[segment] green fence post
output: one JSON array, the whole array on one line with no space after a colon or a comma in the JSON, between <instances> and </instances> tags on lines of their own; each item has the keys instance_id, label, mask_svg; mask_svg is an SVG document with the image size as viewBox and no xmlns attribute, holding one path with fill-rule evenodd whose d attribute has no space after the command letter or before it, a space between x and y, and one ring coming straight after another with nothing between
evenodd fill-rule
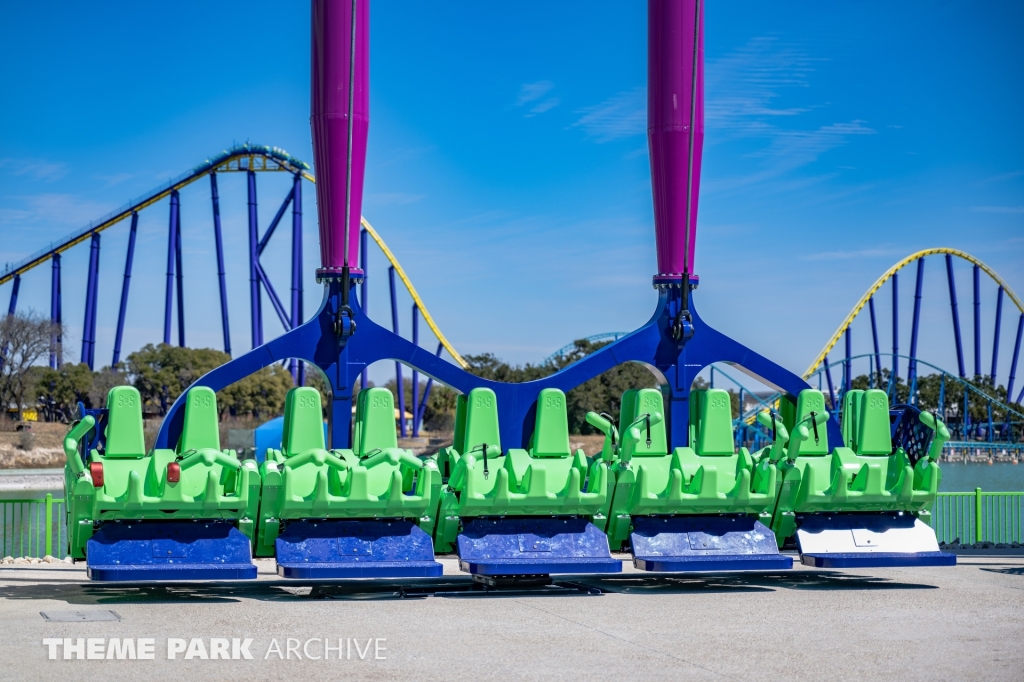
<instances>
[{"instance_id":1,"label":"green fence post","mask_svg":"<svg viewBox=\"0 0 1024 682\"><path fill-rule=\"evenodd\" d=\"M983 527L982 516L982 490L980 487L976 487L975 492L975 533L976 531L975 543L982 542Z\"/></svg>"},{"instance_id":2,"label":"green fence post","mask_svg":"<svg viewBox=\"0 0 1024 682\"><path fill-rule=\"evenodd\" d=\"M45 497L45 521L46 525L45 532L45 555L52 555L52 526L53 522L52 505L53 501L52 494L47 493Z\"/></svg>"}]
</instances>

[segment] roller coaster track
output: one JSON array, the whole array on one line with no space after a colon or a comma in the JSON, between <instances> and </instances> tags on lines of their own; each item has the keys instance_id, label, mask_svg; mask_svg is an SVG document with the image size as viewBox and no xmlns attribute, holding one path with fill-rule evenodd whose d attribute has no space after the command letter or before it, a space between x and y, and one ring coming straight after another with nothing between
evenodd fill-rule
<instances>
[{"instance_id":1,"label":"roller coaster track","mask_svg":"<svg viewBox=\"0 0 1024 682\"><path fill-rule=\"evenodd\" d=\"M993 270L979 259L965 252L956 249L940 247L919 251L906 257L895 264L882 274L860 299L804 373L804 379L809 378L814 371L823 363L826 357L864 307L868 305L875 293L900 270L906 266L927 256L941 254L958 257L971 263L982 270L1003 289L1024 316L1024 305L1006 282Z\"/></svg>"},{"instance_id":2,"label":"roller coaster track","mask_svg":"<svg viewBox=\"0 0 1024 682\"><path fill-rule=\"evenodd\" d=\"M152 191L40 250L19 262L7 265L0 273L0 285L16 278L51 259L55 255L66 251L126 219L141 210L154 204L211 173L252 171L261 172L287 172L315 183L308 164L292 156L280 148L260 145L245 144L235 146L207 160ZM438 327L402 266L379 234L364 217L361 225L378 245L405 286L428 326L444 348L465 369L469 365L454 348Z\"/></svg>"}]
</instances>

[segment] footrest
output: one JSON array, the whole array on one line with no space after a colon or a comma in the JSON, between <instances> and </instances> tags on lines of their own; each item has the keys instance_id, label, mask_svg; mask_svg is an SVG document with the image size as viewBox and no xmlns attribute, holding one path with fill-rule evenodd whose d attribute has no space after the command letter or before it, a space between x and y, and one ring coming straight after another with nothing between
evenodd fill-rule
<instances>
[{"instance_id":1,"label":"footrest","mask_svg":"<svg viewBox=\"0 0 1024 682\"><path fill-rule=\"evenodd\" d=\"M622 562L611 557L607 536L586 519L538 517L522 517L497 519L474 518L464 522L464 531L457 536L457 549L460 560L460 569L473 574L490 576L601 573L617 573L622 571Z\"/></svg>"},{"instance_id":2,"label":"footrest","mask_svg":"<svg viewBox=\"0 0 1024 682\"><path fill-rule=\"evenodd\" d=\"M956 555L940 552L933 529L912 514L895 512L872 513L827 513L800 515L797 519L797 538L803 564L821 568L853 568L919 566L956 566Z\"/></svg>"},{"instance_id":3,"label":"footrest","mask_svg":"<svg viewBox=\"0 0 1024 682\"><path fill-rule=\"evenodd\" d=\"M90 579L100 581L230 580L255 579L257 575L256 565L252 564L250 539L231 523L222 521L194 522L126 521L103 524L86 544L87 574Z\"/></svg>"},{"instance_id":4,"label":"footrest","mask_svg":"<svg viewBox=\"0 0 1024 682\"><path fill-rule=\"evenodd\" d=\"M947 566L956 566L956 554L940 552L920 552L916 553L900 552L856 552L854 553L807 554L801 555L801 560L804 565L822 568L867 568L890 567Z\"/></svg>"},{"instance_id":5,"label":"footrest","mask_svg":"<svg viewBox=\"0 0 1024 682\"><path fill-rule=\"evenodd\" d=\"M404 520L387 521L375 520L338 520L334 521L296 521L290 523L276 540L277 570L279 576L286 578L312 579L331 578L417 578L442 576L443 566L434 560L433 545L431 537L415 524Z\"/></svg>"},{"instance_id":6,"label":"footrest","mask_svg":"<svg viewBox=\"0 0 1024 682\"><path fill-rule=\"evenodd\" d=\"M635 568L655 572L703 572L718 571L783 570L792 568L792 558L779 553L774 533L754 517L744 516L706 516L634 517L631 541Z\"/></svg>"}]
</instances>

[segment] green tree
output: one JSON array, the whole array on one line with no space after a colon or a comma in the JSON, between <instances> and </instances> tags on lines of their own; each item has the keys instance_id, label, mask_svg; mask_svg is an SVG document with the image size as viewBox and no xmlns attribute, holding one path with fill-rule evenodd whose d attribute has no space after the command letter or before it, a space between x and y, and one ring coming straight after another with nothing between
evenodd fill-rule
<instances>
[{"instance_id":1,"label":"green tree","mask_svg":"<svg viewBox=\"0 0 1024 682\"><path fill-rule=\"evenodd\" d=\"M194 349L163 344L156 345L148 344L141 349L128 356L125 366L134 386L139 390L144 406L156 409L160 415L165 415L169 407L182 391L203 375L228 361L230 357L225 353L211 349Z\"/></svg>"},{"instance_id":2,"label":"green tree","mask_svg":"<svg viewBox=\"0 0 1024 682\"><path fill-rule=\"evenodd\" d=\"M57 369L47 367L38 368L35 392L39 403L43 418L47 421L71 421L76 417L77 404L80 400L88 407L94 407L91 392L93 388L94 378L92 370L84 363L66 363Z\"/></svg>"},{"instance_id":3,"label":"green tree","mask_svg":"<svg viewBox=\"0 0 1024 682\"><path fill-rule=\"evenodd\" d=\"M279 365L274 364L244 378L218 392L218 407L221 415L228 414L235 417L250 416L260 419L277 416L282 413L286 392L294 386L290 372Z\"/></svg>"},{"instance_id":4,"label":"green tree","mask_svg":"<svg viewBox=\"0 0 1024 682\"><path fill-rule=\"evenodd\" d=\"M38 377L34 367L49 354L53 342L62 336L61 328L33 310L26 313L10 314L0 318L0 406L4 412L13 409L20 419L22 410L34 401Z\"/></svg>"}]
</instances>

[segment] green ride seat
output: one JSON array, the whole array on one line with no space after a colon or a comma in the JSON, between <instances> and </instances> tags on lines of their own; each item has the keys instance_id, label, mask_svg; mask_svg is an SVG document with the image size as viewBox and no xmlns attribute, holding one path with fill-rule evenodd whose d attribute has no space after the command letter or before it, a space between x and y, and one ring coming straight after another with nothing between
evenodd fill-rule
<instances>
[{"instance_id":1,"label":"green ride seat","mask_svg":"<svg viewBox=\"0 0 1024 682\"><path fill-rule=\"evenodd\" d=\"M943 442L948 439L948 432L942 423L926 412L920 415L922 423L936 432L937 450L933 444L932 455L920 459L915 467L901 447L893 449L888 396L884 390L849 390L843 397L841 431L847 445L830 449L825 425L828 417L822 392L808 389L799 394L785 449L785 460L780 466L781 477L779 500L771 525L780 543L796 532L796 514L839 512L906 512L925 517L936 496L941 478L937 460ZM811 414L819 429L815 435Z\"/></svg>"},{"instance_id":2,"label":"green ride seat","mask_svg":"<svg viewBox=\"0 0 1024 682\"><path fill-rule=\"evenodd\" d=\"M486 388L476 388L466 397L461 434L456 435L455 443L462 448L461 453L455 445L439 454L450 466L450 475L442 493L435 543L439 551L449 551L458 534L460 519L482 516L593 516L605 506L608 498L608 463L600 461L591 464L581 450L573 452L570 447L565 394L557 389L543 389L538 396L533 434L527 449L511 448L503 454L499 437L497 400L493 390Z\"/></svg>"},{"instance_id":3,"label":"green ride seat","mask_svg":"<svg viewBox=\"0 0 1024 682\"><path fill-rule=\"evenodd\" d=\"M259 471L264 481L256 555L271 556L284 521L306 519L411 519L428 534L432 534L441 484L440 474L434 461L421 459L408 450L397 447L393 396L389 390L377 387L363 390L358 394L353 449L327 450L324 441L321 399L318 390L308 387L295 387L286 395L282 445L281 450L268 450L267 458Z\"/></svg>"},{"instance_id":4,"label":"green ride seat","mask_svg":"<svg viewBox=\"0 0 1024 682\"><path fill-rule=\"evenodd\" d=\"M79 451L81 438L96 424L91 416L73 424L63 444L67 460L65 479L72 557L83 559L86 545L97 523L125 520L233 520L249 539L253 537L260 494L260 479L254 462L240 462L233 450L220 451L215 392L206 387L191 388L187 395L182 436L175 449L157 449L146 453L139 391L130 385L110 389L107 399L106 445L102 452L94 449L88 453L88 467L84 466Z\"/></svg>"},{"instance_id":5,"label":"green ride seat","mask_svg":"<svg viewBox=\"0 0 1024 682\"><path fill-rule=\"evenodd\" d=\"M668 448L662 394L658 389L629 390L622 396L621 443L611 472L614 481L607 528L611 546L617 548L631 535L634 516L735 514L756 515L768 521L776 496L776 468L774 463L764 463L755 471L753 459L745 447L735 451L732 427L731 397L722 389L696 390L690 393L690 447Z\"/></svg>"}]
</instances>

